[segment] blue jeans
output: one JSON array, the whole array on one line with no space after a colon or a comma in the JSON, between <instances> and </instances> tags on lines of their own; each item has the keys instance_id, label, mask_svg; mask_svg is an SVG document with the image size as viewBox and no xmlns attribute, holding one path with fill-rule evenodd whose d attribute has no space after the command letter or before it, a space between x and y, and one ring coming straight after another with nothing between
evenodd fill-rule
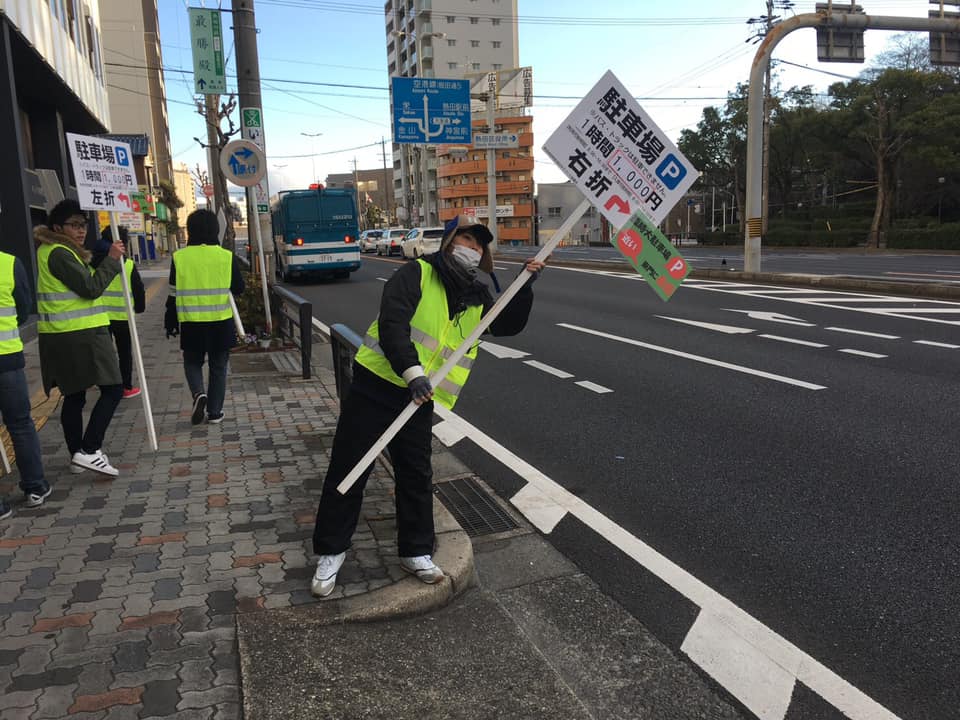
<instances>
[{"instance_id":1,"label":"blue jeans","mask_svg":"<svg viewBox=\"0 0 960 720\"><path fill-rule=\"evenodd\" d=\"M0 414L12 440L20 476L19 485L23 493L45 492L48 486L44 474L38 435L31 414L30 398L25 371L21 369L0 372Z\"/></svg>"},{"instance_id":2,"label":"blue jeans","mask_svg":"<svg viewBox=\"0 0 960 720\"><path fill-rule=\"evenodd\" d=\"M185 376L190 390L193 397L205 393L207 397L207 413L209 417L215 417L222 414L226 390L226 380L228 369L230 351L226 350L208 353L184 350L183 357ZM208 383L205 390L203 374L204 355L208 355L209 364Z\"/></svg>"}]
</instances>

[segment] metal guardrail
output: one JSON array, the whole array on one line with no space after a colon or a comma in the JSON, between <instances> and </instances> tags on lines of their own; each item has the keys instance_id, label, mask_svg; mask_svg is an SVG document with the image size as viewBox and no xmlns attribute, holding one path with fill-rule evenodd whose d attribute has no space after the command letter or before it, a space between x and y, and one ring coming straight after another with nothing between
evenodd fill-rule
<instances>
[{"instance_id":1,"label":"metal guardrail","mask_svg":"<svg viewBox=\"0 0 960 720\"><path fill-rule=\"evenodd\" d=\"M330 337L337 392L338 396L342 403L345 399L352 380L352 367L354 356L363 342L363 338L348 327L342 324L335 324L330 327Z\"/></svg>"},{"instance_id":2,"label":"metal guardrail","mask_svg":"<svg viewBox=\"0 0 960 720\"><path fill-rule=\"evenodd\" d=\"M279 312L279 321L277 325L277 329L281 336L290 339L300 347L302 374L303 379L311 379L312 337L313 324L312 303L283 287L276 285L271 285L269 289L278 302Z\"/></svg>"}]
</instances>

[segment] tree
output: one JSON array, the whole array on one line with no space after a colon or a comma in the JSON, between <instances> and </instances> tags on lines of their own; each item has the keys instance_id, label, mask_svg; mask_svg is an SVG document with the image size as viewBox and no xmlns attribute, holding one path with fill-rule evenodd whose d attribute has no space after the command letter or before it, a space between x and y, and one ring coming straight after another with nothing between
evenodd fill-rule
<instances>
[{"instance_id":1,"label":"tree","mask_svg":"<svg viewBox=\"0 0 960 720\"><path fill-rule=\"evenodd\" d=\"M383 210L375 205L371 204L365 209L364 214L367 228L379 228L384 221L385 214Z\"/></svg>"},{"instance_id":2,"label":"tree","mask_svg":"<svg viewBox=\"0 0 960 720\"><path fill-rule=\"evenodd\" d=\"M220 96L216 95L211 96L213 111L209 113L204 100L196 99L197 112L205 119L208 129L212 129L216 137L216 146L218 158L221 151L240 130L236 125L232 115L237 106L237 97L233 94L229 94L225 102L220 103ZM224 203L228 202L228 195L226 178L219 165L213 169L212 185L214 185L216 198L222 198ZM233 220L229 213L225 212L226 222L226 228L222 245L233 253L235 245L235 232L233 226ZM193 139L206 149L211 146L196 137ZM225 119L227 123L227 130L223 129L222 124Z\"/></svg>"},{"instance_id":3,"label":"tree","mask_svg":"<svg viewBox=\"0 0 960 720\"><path fill-rule=\"evenodd\" d=\"M178 211L184 204L179 198L174 184L168 180L159 180L158 198L167 207L169 214L168 219L165 223L168 237L174 238L179 236L180 227L179 222Z\"/></svg>"}]
</instances>

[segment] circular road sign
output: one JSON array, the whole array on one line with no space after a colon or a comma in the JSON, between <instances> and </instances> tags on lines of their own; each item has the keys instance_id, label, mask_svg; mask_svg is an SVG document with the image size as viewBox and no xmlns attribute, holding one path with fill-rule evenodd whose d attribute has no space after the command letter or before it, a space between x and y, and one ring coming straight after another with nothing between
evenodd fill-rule
<instances>
[{"instance_id":1,"label":"circular road sign","mask_svg":"<svg viewBox=\"0 0 960 720\"><path fill-rule=\"evenodd\" d=\"M208 183L203 185L202 190L203 195L208 198L212 197L214 194L214 186Z\"/></svg>"},{"instance_id":2,"label":"circular road sign","mask_svg":"<svg viewBox=\"0 0 960 720\"><path fill-rule=\"evenodd\" d=\"M264 176L266 172L266 165L264 152L259 146L248 140L238 139L228 143L220 153L220 165L227 179L242 187L251 187L257 184Z\"/></svg>"}]
</instances>

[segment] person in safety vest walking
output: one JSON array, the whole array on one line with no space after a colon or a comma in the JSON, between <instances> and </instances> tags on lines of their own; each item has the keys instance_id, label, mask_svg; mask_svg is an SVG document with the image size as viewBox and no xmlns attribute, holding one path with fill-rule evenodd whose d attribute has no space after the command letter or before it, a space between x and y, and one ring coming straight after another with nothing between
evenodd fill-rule
<instances>
[{"instance_id":1,"label":"person in safety vest walking","mask_svg":"<svg viewBox=\"0 0 960 720\"><path fill-rule=\"evenodd\" d=\"M102 301L107 311L110 322L109 329L116 345L123 387L122 399L129 399L140 395L140 388L134 386L132 381L133 365L132 346L129 325L123 293L122 279L119 273L102 295ZM145 309L145 287L134 261L128 257L123 260L124 273L127 277L134 313L141 314ZM112 228L108 225L101 231L101 239L94 252L91 263L94 268L98 267L107 255L112 244ZM129 234L126 227L120 226L117 230L121 240L127 247Z\"/></svg>"},{"instance_id":2,"label":"person in safety vest walking","mask_svg":"<svg viewBox=\"0 0 960 720\"><path fill-rule=\"evenodd\" d=\"M344 496L336 488L411 400L420 406L388 446L396 483L395 497L400 565L405 571L430 584L441 581L444 572L431 560L435 545L431 463L433 402L452 409L464 385L478 351L473 346L446 378L433 388L429 379L472 331L494 303L487 286L478 279L480 271L492 273L491 234L487 227L459 217L447 223L440 250L400 267L384 287L378 317L370 326L353 364L353 379L342 406L329 465L316 518L313 540L314 552L319 556L310 591L319 598L331 594L358 521L364 488L373 466L369 466ZM533 300L532 284L544 264L528 259L525 266L535 274L490 325L489 332L501 336L516 335L526 326Z\"/></svg>"},{"instance_id":3,"label":"person in safety vest walking","mask_svg":"<svg viewBox=\"0 0 960 720\"><path fill-rule=\"evenodd\" d=\"M18 328L28 321L32 307L32 298L27 273L21 261L12 255L0 251L0 416L10 435L20 475L19 485L24 494L24 506L30 508L41 506L52 491L45 478L38 435L31 414L30 396L24 366L23 345ZM7 502L0 496L0 520L8 517L13 513Z\"/></svg>"},{"instance_id":4,"label":"person in safety vest walking","mask_svg":"<svg viewBox=\"0 0 960 720\"><path fill-rule=\"evenodd\" d=\"M53 387L58 387L63 397L61 421L68 450L71 455L71 471L78 472L88 469L110 476L117 476L118 472L101 449L109 425L122 396L122 384L117 355L109 331L109 319L101 299L104 292L120 271L124 250L123 243L114 243L98 269L94 270L89 265L91 255L84 245L87 228L87 217L77 201L68 199L60 202L50 212L48 225L34 228L34 239L37 244L39 336L39 350L44 388L48 395ZM94 385L99 387L100 395L84 430L83 417L87 389Z\"/></svg>"},{"instance_id":5,"label":"person in safety vest walking","mask_svg":"<svg viewBox=\"0 0 960 720\"><path fill-rule=\"evenodd\" d=\"M191 421L195 426L205 420L214 425L224 420L224 405L230 349L236 344L236 335L229 295L240 296L245 288L238 261L230 251L219 246L219 221L211 211L200 209L190 214L187 219L188 245L175 252L172 258L169 277L170 293L166 304L165 325L168 338L179 334L186 379L193 398ZM208 383L204 385L203 366L205 357L209 360Z\"/></svg>"}]
</instances>

